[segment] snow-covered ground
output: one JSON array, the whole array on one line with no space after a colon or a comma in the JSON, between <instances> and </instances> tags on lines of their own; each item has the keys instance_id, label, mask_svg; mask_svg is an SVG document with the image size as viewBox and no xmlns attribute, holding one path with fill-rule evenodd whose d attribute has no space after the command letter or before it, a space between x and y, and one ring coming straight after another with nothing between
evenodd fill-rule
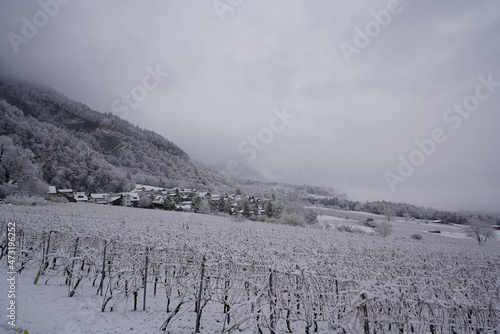
<instances>
[{"instance_id":1,"label":"snow-covered ground","mask_svg":"<svg viewBox=\"0 0 500 334\"><path fill-rule=\"evenodd\" d=\"M26 330L31 334L149 333L165 333L158 330L179 300L185 301L166 329L171 333L194 333L196 318L194 307L201 275L202 257L206 256L205 273L211 279L205 281L204 299L207 303L201 317L201 333L257 333L257 322L265 334L269 332L270 315L269 310L273 306L286 308L289 302L300 295L300 312L295 312L297 306L293 303L290 326L294 333L304 333L307 322L317 316L318 333L341 333L335 324L345 326L349 332L358 333L363 329L362 294L367 298L370 325L396 320L401 303L406 303L402 317L414 317L416 326L422 326L420 333L428 333L428 321L436 321L426 310L435 306L435 312L445 317L442 305L449 305L449 312L459 319L466 319L468 307L486 310L478 318L478 323L489 317L489 326L498 326L500 274L500 243L496 241L479 246L473 239L460 239L461 227L393 219L394 234L386 238L375 235L340 232L334 229L301 228L255 222L233 222L226 217L95 205L70 203L43 206L18 206L0 205L0 212L3 222L16 222L17 232L25 231L25 238L44 246L44 232L53 231L49 256L57 257L59 265L76 261L75 270L83 278L73 297L69 297L65 272L48 269L34 286L42 251L33 250L33 260L21 274L15 275L16 328ZM100 279L99 274L88 274L85 266L95 261L98 272L103 254L102 242L106 239L115 251L108 250L107 260L113 262L121 274L110 272L103 284L113 289L114 297L101 313L104 297L98 294L92 278ZM145 245L150 245L146 311L142 311L143 289L139 287L138 310L133 312L133 295L123 296L123 279L128 277L130 290L134 279L141 280ZM10 333L7 316L9 277L4 256L0 278L0 309L5 310L0 325L0 333ZM319 219L323 224L357 226L357 219L322 215ZM230 284L228 302L231 306L229 324L224 325L223 298L224 284ZM276 333L287 332L286 311L274 313ZM166 295L168 286L172 287L170 312L166 313ZM160 277L157 294L153 296L154 278L157 273ZM72 256L77 235L79 239L77 258ZM424 240L414 240L409 237L416 232L422 235ZM171 285L160 284L164 278L175 279ZM384 315L379 311L389 306L394 312ZM432 234L427 231L440 228L442 234ZM175 296L183 289L189 292L182 297ZM381 327L377 332L389 333L387 327ZM273 302L269 298L270 289L276 296ZM172 277L172 269L183 275ZM232 326L240 327L241 331L228 329ZM295 286L300 281L305 285Z\"/></svg>"},{"instance_id":2,"label":"snow-covered ground","mask_svg":"<svg viewBox=\"0 0 500 334\"><path fill-rule=\"evenodd\" d=\"M468 239L464 232L464 226L453 224L444 224L432 223L425 220L406 219L399 217L392 217L389 223L393 226L395 235L404 236L409 236L413 234L420 234L423 236L429 235L429 231L434 231L439 230L441 233L433 235L461 239ZM321 210L322 214L318 216L318 221L325 226L336 227L342 225L346 225L363 228L360 223L368 218L372 218L376 222L387 221L387 217L382 215L377 215L364 212L348 211L326 208L315 208ZM489 242L500 242L500 231L495 231L496 239ZM363 230L368 233L375 232L370 228L364 228Z\"/></svg>"},{"instance_id":3,"label":"snow-covered ground","mask_svg":"<svg viewBox=\"0 0 500 334\"><path fill-rule=\"evenodd\" d=\"M344 217L340 217L324 215L318 215L317 219L321 226L328 228L336 228L342 226L350 226L358 230L362 231L366 233L375 233L374 229L369 227L360 225L358 220L348 219Z\"/></svg>"}]
</instances>

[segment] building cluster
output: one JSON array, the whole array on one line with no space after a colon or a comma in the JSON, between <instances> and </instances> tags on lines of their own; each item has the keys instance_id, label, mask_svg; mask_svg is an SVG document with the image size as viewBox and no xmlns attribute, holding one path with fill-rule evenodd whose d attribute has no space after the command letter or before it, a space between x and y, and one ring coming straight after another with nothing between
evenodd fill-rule
<instances>
[{"instance_id":1,"label":"building cluster","mask_svg":"<svg viewBox=\"0 0 500 334\"><path fill-rule=\"evenodd\" d=\"M136 185L135 189L129 192L117 193L88 193L76 191L72 189L58 189L54 186L49 186L48 196L65 198L71 202L89 203L133 207L144 207L145 202L148 207L162 209L166 209L169 204L175 207L170 210L185 211L192 211L194 198L205 200L208 205L212 207L217 207L226 206L224 211L230 214L243 213L245 209L242 204L248 205L249 214L264 214L264 200L251 196L235 194L212 194L206 191L199 191L195 189L165 188L143 185Z\"/></svg>"}]
</instances>

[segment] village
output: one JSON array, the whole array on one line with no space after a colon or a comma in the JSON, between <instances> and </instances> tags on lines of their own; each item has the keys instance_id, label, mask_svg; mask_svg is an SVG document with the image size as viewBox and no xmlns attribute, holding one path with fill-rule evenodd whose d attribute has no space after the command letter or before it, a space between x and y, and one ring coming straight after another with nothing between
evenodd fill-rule
<instances>
[{"instance_id":1,"label":"village","mask_svg":"<svg viewBox=\"0 0 500 334\"><path fill-rule=\"evenodd\" d=\"M272 207L270 200L258 198L250 195L243 195L237 188L237 193L221 195L195 189L165 188L138 184L132 191L119 193L89 193L78 191L71 189L58 189L54 186L49 186L48 195L48 199L60 199L71 202L85 203L144 208L160 209L174 211L197 212L201 213L220 212L224 212L230 215L242 214L248 217L252 215L258 216L266 213L265 202L269 203L268 206Z\"/></svg>"}]
</instances>

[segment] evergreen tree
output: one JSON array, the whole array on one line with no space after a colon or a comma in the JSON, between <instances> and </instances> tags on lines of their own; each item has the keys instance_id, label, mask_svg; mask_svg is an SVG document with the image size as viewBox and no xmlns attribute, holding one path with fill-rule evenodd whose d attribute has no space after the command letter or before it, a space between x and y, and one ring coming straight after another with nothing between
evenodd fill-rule
<instances>
[{"instance_id":1,"label":"evergreen tree","mask_svg":"<svg viewBox=\"0 0 500 334\"><path fill-rule=\"evenodd\" d=\"M176 188L175 192L175 196L174 201L176 204L180 204L182 202L182 198L181 196L178 188Z\"/></svg>"},{"instance_id":2,"label":"evergreen tree","mask_svg":"<svg viewBox=\"0 0 500 334\"><path fill-rule=\"evenodd\" d=\"M198 211L196 212L203 214L210 214L211 212L211 208L209 202L206 198L201 198L198 208Z\"/></svg>"},{"instance_id":3,"label":"evergreen tree","mask_svg":"<svg viewBox=\"0 0 500 334\"><path fill-rule=\"evenodd\" d=\"M223 200L224 204L223 202L223 212L230 214L232 214L232 209L231 202L228 198L227 200Z\"/></svg>"},{"instance_id":4,"label":"evergreen tree","mask_svg":"<svg viewBox=\"0 0 500 334\"><path fill-rule=\"evenodd\" d=\"M196 212L195 213L199 212L201 200L201 197L197 195L196 195L192 198L191 203L191 208L192 212Z\"/></svg>"},{"instance_id":5,"label":"evergreen tree","mask_svg":"<svg viewBox=\"0 0 500 334\"><path fill-rule=\"evenodd\" d=\"M249 218L250 216L250 212L249 205L247 200L246 199L243 203L243 215L245 218Z\"/></svg>"},{"instance_id":6,"label":"evergreen tree","mask_svg":"<svg viewBox=\"0 0 500 334\"><path fill-rule=\"evenodd\" d=\"M267 201L267 202L265 206L265 214L266 214L268 218L272 218L275 214L275 209L273 203L271 201Z\"/></svg>"},{"instance_id":7,"label":"evergreen tree","mask_svg":"<svg viewBox=\"0 0 500 334\"><path fill-rule=\"evenodd\" d=\"M174 201L171 197L167 195L164 200L164 209L170 211L172 211L176 209L176 206Z\"/></svg>"}]
</instances>

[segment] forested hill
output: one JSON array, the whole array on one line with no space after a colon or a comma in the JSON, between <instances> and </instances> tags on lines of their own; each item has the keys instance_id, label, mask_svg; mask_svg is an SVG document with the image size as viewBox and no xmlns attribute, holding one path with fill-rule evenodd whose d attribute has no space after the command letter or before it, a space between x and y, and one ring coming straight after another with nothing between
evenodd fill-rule
<instances>
[{"instance_id":1,"label":"forested hill","mask_svg":"<svg viewBox=\"0 0 500 334\"><path fill-rule=\"evenodd\" d=\"M99 113L82 104L74 101L51 89L13 81L0 81L0 128L1 144L5 154L9 151L25 160L17 163L28 164L32 163L40 178L49 184L62 188L71 188L84 191L106 191L110 192L127 190L137 183L164 186L192 185L200 187L207 186L229 185L231 182L218 173L202 165L192 161L186 153L171 141L151 131L140 128L110 113Z\"/></svg>"}]
</instances>

